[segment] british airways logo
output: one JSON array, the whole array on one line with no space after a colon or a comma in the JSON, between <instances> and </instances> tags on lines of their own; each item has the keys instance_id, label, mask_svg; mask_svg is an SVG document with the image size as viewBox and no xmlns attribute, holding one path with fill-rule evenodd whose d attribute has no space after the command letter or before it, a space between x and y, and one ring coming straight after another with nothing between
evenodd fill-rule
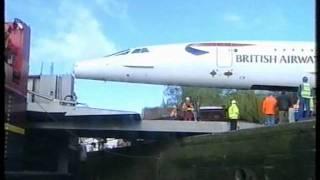
<instances>
[{"instance_id":1,"label":"british airways logo","mask_svg":"<svg viewBox=\"0 0 320 180\"><path fill-rule=\"evenodd\" d=\"M292 63L303 64L314 64L316 59L316 56L303 56L285 55L280 56L270 55L237 55L235 56L236 62L243 63L285 63L289 64L288 63L294 64Z\"/></svg>"}]
</instances>

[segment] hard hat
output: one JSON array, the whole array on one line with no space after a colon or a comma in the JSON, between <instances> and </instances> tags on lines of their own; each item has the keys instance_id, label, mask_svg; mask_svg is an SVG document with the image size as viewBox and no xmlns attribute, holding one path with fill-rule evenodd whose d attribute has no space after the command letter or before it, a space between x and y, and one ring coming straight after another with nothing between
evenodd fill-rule
<instances>
[{"instance_id":1,"label":"hard hat","mask_svg":"<svg viewBox=\"0 0 320 180\"><path fill-rule=\"evenodd\" d=\"M308 80L308 79L305 75L303 78L303 82L307 82Z\"/></svg>"},{"instance_id":2,"label":"hard hat","mask_svg":"<svg viewBox=\"0 0 320 180\"><path fill-rule=\"evenodd\" d=\"M232 100L231 102L232 104L236 104L236 100Z\"/></svg>"},{"instance_id":3,"label":"hard hat","mask_svg":"<svg viewBox=\"0 0 320 180\"><path fill-rule=\"evenodd\" d=\"M190 101L190 97L186 97L186 101Z\"/></svg>"}]
</instances>

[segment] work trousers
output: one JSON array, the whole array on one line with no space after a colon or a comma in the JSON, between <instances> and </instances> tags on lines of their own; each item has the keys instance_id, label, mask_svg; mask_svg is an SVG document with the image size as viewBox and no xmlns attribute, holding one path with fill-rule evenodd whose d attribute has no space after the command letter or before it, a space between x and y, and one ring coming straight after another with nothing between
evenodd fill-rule
<instances>
[{"instance_id":1,"label":"work trousers","mask_svg":"<svg viewBox=\"0 0 320 180\"><path fill-rule=\"evenodd\" d=\"M313 117L314 115L314 113L311 109L310 112L309 117Z\"/></svg>"},{"instance_id":2,"label":"work trousers","mask_svg":"<svg viewBox=\"0 0 320 180\"><path fill-rule=\"evenodd\" d=\"M265 120L265 125L270 126L276 125L275 124L275 116L273 115L266 115Z\"/></svg>"},{"instance_id":3,"label":"work trousers","mask_svg":"<svg viewBox=\"0 0 320 180\"><path fill-rule=\"evenodd\" d=\"M230 130L232 131L237 129L237 120L235 119L231 119L230 122Z\"/></svg>"},{"instance_id":4,"label":"work trousers","mask_svg":"<svg viewBox=\"0 0 320 180\"><path fill-rule=\"evenodd\" d=\"M279 111L279 124L289 123L287 122L289 122L288 115L288 111Z\"/></svg>"},{"instance_id":5,"label":"work trousers","mask_svg":"<svg viewBox=\"0 0 320 180\"><path fill-rule=\"evenodd\" d=\"M299 108L297 111L296 109L294 113L295 121L298 121L302 119L302 116L300 112L299 113Z\"/></svg>"},{"instance_id":6,"label":"work trousers","mask_svg":"<svg viewBox=\"0 0 320 180\"><path fill-rule=\"evenodd\" d=\"M299 117L303 118L301 119L306 119L310 117L310 100L309 98L305 98L301 97L300 100L299 108L299 112L300 116Z\"/></svg>"},{"instance_id":7,"label":"work trousers","mask_svg":"<svg viewBox=\"0 0 320 180\"><path fill-rule=\"evenodd\" d=\"M188 121L192 121L193 119L193 112L191 111L188 111L184 112L184 120Z\"/></svg>"}]
</instances>

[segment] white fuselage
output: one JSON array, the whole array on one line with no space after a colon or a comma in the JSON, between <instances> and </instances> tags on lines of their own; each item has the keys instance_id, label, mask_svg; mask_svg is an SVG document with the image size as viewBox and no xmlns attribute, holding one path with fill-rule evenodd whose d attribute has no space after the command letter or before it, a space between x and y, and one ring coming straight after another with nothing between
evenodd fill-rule
<instances>
[{"instance_id":1,"label":"white fuselage","mask_svg":"<svg viewBox=\"0 0 320 180\"><path fill-rule=\"evenodd\" d=\"M176 85L196 86L226 88L245 89L268 89L271 87L298 87L301 83L304 76L308 77L311 86L315 89L315 43L299 42L249 42L216 42L194 43L153 46L132 49L109 56L93 60L80 62L75 65L74 72L77 78L85 79L153 84ZM142 50L142 52L132 53L138 49Z\"/></svg>"}]
</instances>

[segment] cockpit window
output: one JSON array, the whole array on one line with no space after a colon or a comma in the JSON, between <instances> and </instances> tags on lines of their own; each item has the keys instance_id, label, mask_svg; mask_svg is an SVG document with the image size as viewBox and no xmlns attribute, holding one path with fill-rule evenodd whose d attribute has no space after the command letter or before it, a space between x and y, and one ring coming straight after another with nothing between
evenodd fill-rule
<instances>
[{"instance_id":1,"label":"cockpit window","mask_svg":"<svg viewBox=\"0 0 320 180\"><path fill-rule=\"evenodd\" d=\"M137 53L145 53L150 51L146 48L142 48L140 49L136 49L132 51L132 54Z\"/></svg>"},{"instance_id":2,"label":"cockpit window","mask_svg":"<svg viewBox=\"0 0 320 180\"><path fill-rule=\"evenodd\" d=\"M142 49L136 49L132 51L132 54L136 53L140 53L140 50Z\"/></svg>"},{"instance_id":3,"label":"cockpit window","mask_svg":"<svg viewBox=\"0 0 320 180\"><path fill-rule=\"evenodd\" d=\"M116 53L112 53L114 54L103 56L105 57L116 56L129 54L130 53L130 49L128 49L126 50L120 51ZM139 53L146 53L150 51L146 48L138 48L140 49L135 49L131 52L132 54Z\"/></svg>"},{"instance_id":4,"label":"cockpit window","mask_svg":"<svg viewBox=\"0 0 320 180\"><path fill-rule=\"evenodd\" d=\"M105 57L115 56L128 54L130 51L130 49L126 49L128 50L119 51L119 52L104 56Z\"/></svg>"},{"instance_id":5,"label":"cockpit window","mask_svg":"<svg viewBox=\"0 0 320 180\"><path fill-rule=\"evenodd\" d=\"M127 50L126 51L120 52L114 55L124 55L129 53L131 51Z\"/></svg>"},{"instance_id":6,"label":"cockpit window","mask_svg":"<svg viewBox=\"0 0 320 180\"><path fill-rule=\"evenodd\" d=\"M150 51L146 48L142 48L141 51L141 53L149 52Z\"/></svg>"}]
</instances>

